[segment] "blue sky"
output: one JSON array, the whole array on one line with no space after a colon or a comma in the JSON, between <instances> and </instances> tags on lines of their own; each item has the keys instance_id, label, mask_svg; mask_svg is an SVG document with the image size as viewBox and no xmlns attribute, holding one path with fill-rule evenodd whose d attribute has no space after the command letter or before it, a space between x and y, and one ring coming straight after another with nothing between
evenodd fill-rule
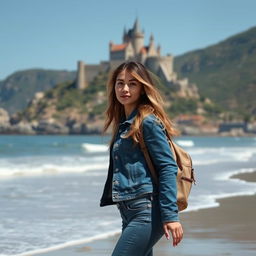
<instances>
[{"instance_id":1,"label":"blue sky","mask_svg":"<svg viewBox=\"0 0 256 256\"><path fill-rule=\"evenodd\" d=\"M148 44L150 33L154 34L156 44L160 43L163 54L171 53L175 56L214 44L230 36L256 26L256 0L148 0L69 0L0 0L0 80L4 79L13 72L33 68L39 68L65 70L75 70L77 60L82 60L88 63L97 63L101 60L108 60L108 44L111 39L115 43L121 43L124 26L128 29L132 27L137 16L141 26L145 31L145 44Z\"/></svg>"}]
</instances>

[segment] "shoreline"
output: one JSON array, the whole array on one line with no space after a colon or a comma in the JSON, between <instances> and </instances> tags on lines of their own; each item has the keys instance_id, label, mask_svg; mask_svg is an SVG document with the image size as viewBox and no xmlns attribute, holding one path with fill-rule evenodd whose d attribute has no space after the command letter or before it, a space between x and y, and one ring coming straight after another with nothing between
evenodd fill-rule
<instances>
[{"instance_id":1,"label":"shoreline","mask_svg":"<svg viewBox=\"0 0 256 256\"><path fill-rule=\"evenodd\" d=\"M248 182L256 183L256 176L255 174L256 170L252 171L254 172L241 173L232 175L232 176L229 178L242 180Z\"/></svg>"},{"instance_id":2,"label":"shoreline","mask_svg":"<svg viewBox=\"0 0 256 256\"><path fill-rule=\"evenodd\" d=\"M180 252L179 256L186 255L202 255L195 251L189 249L189 243L202 244L206 243L210 246L214 246L222 244L229 244L229 247L235 247L229 250L233 250L237 251L242 250L244 256L248 255L256 249L254 234L253 230L256 230L256 225L254 218L256 211L256 207L252 209L251 205L256 205L256 194L250 195L235 196L218 199L215 201L220 205L216 207L207 208L181 213L180 217L184 230L185 238L181 245L175 248L172 247L169 242L162 238L155 247L154 250L156 256L166 256L175 252ZM64 247L64 244L57 249L51 248L20 254L18 256L31 256L35 255L48 256L76 256L84 254L88 256L97 255L110 255L120 234L116 234L103 237L87 239L72 242ZM230 176L230 179L239 179L248 182L256 182L256 169L252 172L235 174ZM212 255L206 250L203 255ZM243 252L248 249L248 254ZM243 209L251 209L249 210L243 211ZM241 215L243 221L241 224ZM214 253L218 255L219 251ZM224 254L227 255L234 255L232 254Z\"/></svg>"},{"instance_id":3,"label":"shoreline","mask_svg":"<svg viewBox=\"0 0 256 256\"><path fill-rule=\"evenodd\" d=\"M102 134L102 132L96 132L98 133L91 132L93 133L88 132L90 133L0 133L0 136L111 136L111 134L109 133ZM207 133L195 134L191 133L191 134L186 133L182 134L182 133L179 135L174 137L176 138L183 137L228 137L237 138L241 137L241 138L245 137L256 138L256 133L247 133L236 135L232 134L214 133Z\"/></svg>"}]
</instances>

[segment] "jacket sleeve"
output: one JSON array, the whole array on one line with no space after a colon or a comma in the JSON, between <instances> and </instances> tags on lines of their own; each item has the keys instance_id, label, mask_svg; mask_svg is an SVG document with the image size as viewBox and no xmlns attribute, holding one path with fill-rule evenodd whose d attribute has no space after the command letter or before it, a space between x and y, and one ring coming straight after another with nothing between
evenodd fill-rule
<instances>
[{"instance_id":1,"label":"jacket sleeve","mask_svg":"<svg viewBox=\"0 0 256 256\"><path fill-rule=\"evenodd\" d=\"M166 136L165 131L162 125L158 122L154 116L150 115L143 120L143 135L145 143L159 178L159 199L161 214L162 222L168 222L179 221L178 213L177 200L177 190L176 177L178 169L168 142Z\"/></svg>"}]
</instances>

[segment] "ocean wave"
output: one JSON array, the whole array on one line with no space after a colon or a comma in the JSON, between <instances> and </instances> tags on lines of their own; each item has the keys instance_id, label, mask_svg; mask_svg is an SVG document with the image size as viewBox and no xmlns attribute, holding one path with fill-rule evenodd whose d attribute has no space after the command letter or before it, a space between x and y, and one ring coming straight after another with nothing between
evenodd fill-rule
<instances>
[{"instance_id":1,"label":"ocean wave","mask_svg":"<svg viewBox=\"0 0 256 256\"><path fill-rule=\"evenodd\" d=\"M190 140L175 140L175 142L179 145L183 147L193 147L194 145L194 141Z\"/></svg>"},{"instance_id":2,"label":"ocean wave","mask_svg":"<svg viewBox=\"0 0 256 256\"><path fill-rule=\"evenodd\" d=\"M108 158L105 156L95 156L90 158L88 157L29 157L5 159L0 159L0 179L7 178L23 176L28 176L51 175L61 174L68 173L81 173L105 169L107 168ZM101 175L98 171L96 175Z\"/></svg>"},{"instance_id":3,"label":"ocean wave","mask_svg":"<svg viewBox=\"0 0 256 256\"><path fill-rule=\"evenodd\" d=\"M16 256L27 256L36 255L42 253L46 253L48 252L57 250L72 246L88 243L98 240L105 239L109 237L111 237L120 233L120 230L114 230L105 233L82 239L66 242L58 245L46 248L38 249L15 255ZM3 256L5 256L4 254Z\"/></svg>"},{"instance_id":4,"label":"ocean wave","mask_svg":"<svg viewBox=\"0 0 256 256\"><path fill-rule=\"evenodd\" d=\"M202 165L219 163L232 161L239 162L247 162L251 159L256 156L256 148L254 147L246 147L248 148L240 147L236 147L232 148L226 147L221 147L217 148L195 148L197 149L192 148L188 150L188 151L192 157L193 163L196 165Z\"/></svg>"},{"instance_id":5,"label":"ocean wave","mask_svg":"<svg viewBox=\"0 0 256 256\"><path fill-rule=\"evenodd\" d=\"M84 143L81 145L83 149L87 152L92 153L100 153L104 152L104 153L108 151L109 147L107 145L99 144Z\"/></svg>"}]
</instances>

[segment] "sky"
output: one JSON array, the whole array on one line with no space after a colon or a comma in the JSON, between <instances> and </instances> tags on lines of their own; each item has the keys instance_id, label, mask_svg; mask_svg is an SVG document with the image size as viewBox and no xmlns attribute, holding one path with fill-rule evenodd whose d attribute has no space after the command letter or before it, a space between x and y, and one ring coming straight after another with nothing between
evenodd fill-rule
<instances>
[{"instance_id":1,"label":"sky","mask_svg":"<svg viewBox=\"0 0 256 256\"><path fill-rule=\"evenodd\" d=\"M3 80L16 71L38 68L75 71L77 65L77 61L81 60L89 64L96 64L103 60L109 60L109 53L108 49L110 40L117 44L122 43L123 28L130 29L133 25L137 17L141 27L145 33L145 45L149 43L150 34L154 33L155 43L161 45L162 54L170 54L177 56L196 49L200 49L219 42L233 35L244 31L256 25L256 0L128 0L124 1L120 0L0 0L0 80Z\"/></svg>"}]
</instances>

